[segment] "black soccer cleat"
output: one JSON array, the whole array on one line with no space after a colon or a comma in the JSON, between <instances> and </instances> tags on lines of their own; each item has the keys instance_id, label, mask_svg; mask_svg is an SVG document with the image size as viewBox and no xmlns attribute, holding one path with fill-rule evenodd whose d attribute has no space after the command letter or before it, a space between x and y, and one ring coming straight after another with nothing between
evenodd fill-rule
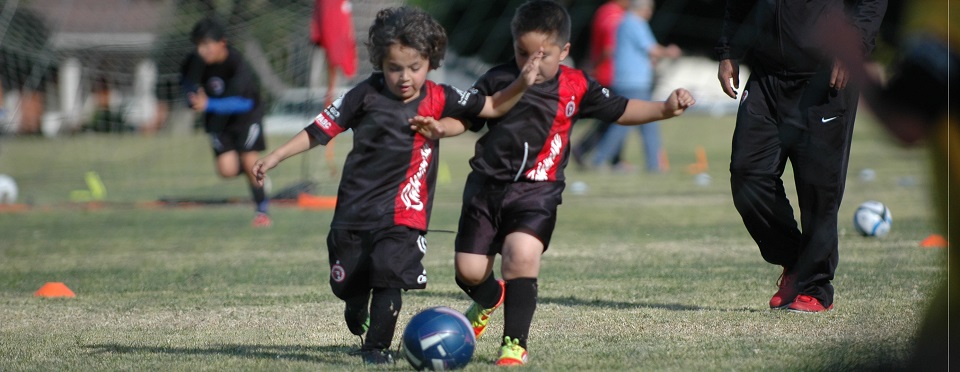
<instances>
[{"instance_id":1,"label":"black soccer cleat","mask_svg":"<svg viewBox=\"0 0 960 372\"><path fill-rule=\"evenodd\" d=\"M370 349L366 350L361 350L360 354L365 364L382 365L387 364L391 364L395 363L393 356L391 352L387 350L377 349Z\"/></svg>"},{"instance_id":2,"label":"black soccer cleat","mask_svg":"<svg viewBox=\"0 0 960 372\"><path fill-rule=\"evenodd\" d=\"M344 315L347 327L352 334L359 336L363 335L369 327L370 321L369 312L365 308L353 309L348 304L345 309Z\"/></svg>"}]
</instances>

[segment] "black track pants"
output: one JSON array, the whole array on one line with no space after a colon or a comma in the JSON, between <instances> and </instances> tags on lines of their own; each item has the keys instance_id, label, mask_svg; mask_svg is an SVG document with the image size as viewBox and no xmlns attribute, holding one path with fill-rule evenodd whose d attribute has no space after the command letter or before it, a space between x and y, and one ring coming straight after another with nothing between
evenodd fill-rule
<instances>
[{"instance_id":1,"label":"black track pants","mask_svg":"<svg viewBox=\"0 0 960 372\"><path fill-rule=\"evenodd\" d=\"M833 288L831 283L838 263L838 240L837 231L838 211L843 194L859 92L850 86L838 91L828 87L829 71L806 77L784 77L755 70L742 92L733 139L730 169L733 200L746 228L757 244L764 259L770 263L787 267L796 275L800 292L817 298L825 307L833 303ZM788 158L792 166L797 193L800 216L799 228L791 205L785 193L782 178Z\"/></svg>"}]
</instances>

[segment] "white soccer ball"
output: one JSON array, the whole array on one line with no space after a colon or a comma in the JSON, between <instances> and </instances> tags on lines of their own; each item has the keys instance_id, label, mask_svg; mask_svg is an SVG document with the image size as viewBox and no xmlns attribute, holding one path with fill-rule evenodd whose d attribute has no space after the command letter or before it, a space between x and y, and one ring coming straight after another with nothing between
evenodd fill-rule
<instances>
[{"instance_id":1,"label":"white soccer ball","mask_svg":"<svg viewBox=\"0 0 960 372\"><path fill-rule=\"evenodd\" d=\"M890 211L882 202L870 200L863 203L856 209L853 220L855 229L862 235L869 237L884 237L889 233L892 223L892 216Z\"/></svg>"},{"instance_id":2,"label":"white soccer ball","mask_svg":"<svg viewBox=\"0 0 960 372\"><path fill-rule=\"evenodd\" d=\"M574 181L570 186L570 192L577 195L581 195L587 193L589 189L589 187L585 182L581 181Z\"/></svg>"},{"instance_id":3,"label":"white soccer ball","mask_svg":"<svg viewBox=\"0 0 960 372\"><path fill-rule=\"evenodd\" d=\"M18 194L18 189L16 184L12 177L4 174L0 174L0 204L13 204L16 202Z\"/></svg>"}]
</instances>

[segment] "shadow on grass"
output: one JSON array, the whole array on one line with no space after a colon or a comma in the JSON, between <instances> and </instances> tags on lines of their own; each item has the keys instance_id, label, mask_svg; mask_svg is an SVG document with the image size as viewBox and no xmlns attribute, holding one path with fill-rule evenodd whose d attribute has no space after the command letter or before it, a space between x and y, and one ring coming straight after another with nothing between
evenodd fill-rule
<instances>
[{"instance_id":1,"label":"shadow on grass","mask_svg":"<svg viewBox=\"0 0 960 372\"><path fill-rule=\"evenodd\" d=\"M566 297L539 298L538 302L541 304L552 304L566 306L580 306L615 309L633 309L637 308L660 309L674 311L706 311L729 312L762 312L767 310L743 307L737 308L729 308L707 307L678 303L657 303L637 301L615 301L600 299L585 299L572 296L564 296Z\"/></svg>"},{"instance_id":2,"label":"shadow on grass","mask_svg":"<svg viewBox=\"0 0 960 372\"><path fill-rule=\"evenodd\" d=\"M95 344L81 346L82 348L89 349L91 354L119 353L124 354L141 354L146 353L180 355L219 355L258 359L297 361L319 363L341 363L352 358L358 351L357 347L344 345L330 346L276 345L230 344L214 345L207 347L180 347L158 346L134 346L119 344Z\"/></svg>"},{"instance_id":3,"label":"shadow on grass","mask_svg":"<svg viewBox=\"0 0 960 372\"><path fill-rule=\"evenodd\" d=\"M770 311L765 309L743 307L733 308L708 307L679 303L657 303L638 301L617 301L602 299L586 299L573 296L565 296L561 297L538 297L538 304L549 304L576 307L590 307L612 309L635 309L639 308L658 309L673 311L704 311L756 313ZM431 298L442 298L454 300L457 302L437 303L437 306L449 306L454 307L458 304L465 306L469 303L468 297L463 292L437 291L409 291L404 293L404 296Z\"/></svg>"}]
</instances>

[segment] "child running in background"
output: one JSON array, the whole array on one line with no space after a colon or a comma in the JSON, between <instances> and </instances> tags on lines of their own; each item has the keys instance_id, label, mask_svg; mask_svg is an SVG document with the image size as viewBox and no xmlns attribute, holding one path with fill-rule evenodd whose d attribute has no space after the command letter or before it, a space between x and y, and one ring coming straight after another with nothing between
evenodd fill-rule
<instances>
[{"instance_id":1,"label":"child running in background","mask_svg":"<svg viewBox=\"0 0 960 372\"><path fill-rule=\"evenodd\" d=\"M191 32L191 40L197 48L186 57L181 66L181 85L185 92L190 108L204 115L204 127L210 138L216 161L217 173L224 178L232 178L245 173L257 211L251 226L258 227L270 227L272 222L268 214L269 201L263 184L256 181L252 168L255 162L266 147L264 135L261 124L264 112L264 106L260 96L260 90L254 70L238 51L227 43L225 27L215 18L205 18L196 23Z\"/></svg>"},{"instance_id":2,"label":"child running in background","mask_svg":"<svg viewBox=\"0 0 960 372\"><path fill-rule=\"evenodd\" d=\"M409 7L397 7L381 10L370 28L367 46L375 73L335 101L315 118L314 122L282 146L256 162L253 168L258 180L263 180L266 173L285 159L319 145L326 145L332 138L349 129L353 130L353 147L346 159L339 187L335 212L327 240L330 270L330 285L334 294L345 302L345 321L350 332L362 337L361 355L366 363L377 364L392 363L393 357L389 351L402 304L401 290L426 288L427 276L421 261L426 251L425 236L430 215L437 173L438 141L424 136L411 129L410 119L416 116L438 119L445 116L469 116L492 117L503 115L517 102L524 90L536 80L539 58L535 55L504 89L488 96L463 91L427 80L428 72L439 67L443 58L447 42L445 31L439 23L422 10Z\"/></svg>"},{"instance_id":3,"label":"child running in background","mask_svg":"<svg viewBox=\"0 0 960 372\"><path fill-rule=\"evenodd\" d=\"M502 342L496 365L521 365L526 363L529 331L537 304L538 278L541 256L548 247L556 222L557 210L565 184L563 171L569 160L571 126L580 117L590 117L625 125L643 124L680 115L696 102L688 91L678 88L663 102L628 99L614 94L587 76L583 71L560 65L570 51L570 16L560 4L548 0L533 0L525 3L517 9L511 24L515 61L492 68L474 84L480 94L490 94L506 87L521 74L520 67L527 65L530 58L542 51L538 77L513 109L499 119L489 120L474 118L465 123L450 119L415 118L414 123L420 133L435 137L451 136L488 127L488 132L479 139L470 163L472 170L465 185L461 215L456 241L456 282L474 302L466 312L477 337L482 335L494 310L504 304L504 322ZM502 255L501 269L502 281L491 275L497 253Z\"/></svg>"}]
</instances>

